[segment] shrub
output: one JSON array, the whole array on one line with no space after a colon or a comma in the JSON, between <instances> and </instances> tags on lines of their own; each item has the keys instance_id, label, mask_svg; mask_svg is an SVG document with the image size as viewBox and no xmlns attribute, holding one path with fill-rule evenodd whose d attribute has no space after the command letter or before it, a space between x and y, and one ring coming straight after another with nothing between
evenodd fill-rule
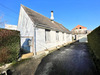
<instances>
[{"instance_id":1,"label":"shrub","mask_svg":"<svg viewBox=\"0 0 100 75\"><path fill-rule=\"evenodd\" d=\"M99 60L100 58L100 25L99 27L92 31L88 36L88 42L91 48L91 51L92 49L94 53Z\"/></svg>"},{"instance_id":2,"label":"shrub","mask_svg":"<svg viewBox=\"0 0 100 75\"><path fill-rule=\"evenodd\" d=\"M90 51L92 54L94 61L99 72L100 72L100 26L98 27L94 30L88 35L88 42L91 49L90 50L92 51Z\"/></svg>"},{"instance_id":3,"label":"shrub","mask_svg":"<svg viewBox=\"0 0 100 75\"><path fill-rule=\"evenodd\" d=\"M6 62L7 62L7 60L9 57L9 52L7 48L2 48L4 49L0 50L0 61L1 63Z\"/></svg>"},{"instance_id":4,"label":"shrub","mask_svg":"<svg viewBox=\"0 0 100 75\"><path fill-rule=\"evenodd\" d=\"M14 61L16 61L17 57L18 59L20 48L20 32L18 31L12 30L0 29L0 64L4 63L8 63Z\"/></svg>"}]
</instances>

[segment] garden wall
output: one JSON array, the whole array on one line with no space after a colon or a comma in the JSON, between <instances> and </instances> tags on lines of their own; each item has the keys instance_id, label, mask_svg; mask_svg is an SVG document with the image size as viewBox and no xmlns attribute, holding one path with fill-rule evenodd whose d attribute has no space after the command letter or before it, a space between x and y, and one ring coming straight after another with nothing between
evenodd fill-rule
<instances>
[{"instance_id":1,"label":"garden wall","mask_svg":"<svg viewBox=\"0 0 100 75\"><path fill-rule=\"evenodd\" d=\"M20 50L20 32L19 31L11 30L4 29L0 29L0 65L3 64L8 63L14 61L16 61L17 57L18 58Z\"/></svg>"}]
</instances>

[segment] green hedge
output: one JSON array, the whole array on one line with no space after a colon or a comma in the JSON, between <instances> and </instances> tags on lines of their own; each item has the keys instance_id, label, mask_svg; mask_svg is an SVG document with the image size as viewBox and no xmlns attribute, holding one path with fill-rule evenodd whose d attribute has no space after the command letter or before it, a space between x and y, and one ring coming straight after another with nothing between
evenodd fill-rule
<instances>
[{"instance_id":1,"label":"green hedge","mask_svg":"<svg viewBox=\"0 0 100 75\"><path fill-rule=\"evenodd\" d=\"M90 47L90 51L94 61L97 69L100 74L100 26L98 27L94 30L88 35L88 42Z\"/></svg>"},{"instance_id":2,"label":"green hedge","mask_svg":"<svg viewBox=\"0 0 100 75\"><path fill-rule=\"evenodd\" d=\"M98 27L91 32L88 36L88 42L91 48L91 51L92 49L94 53L99 60L100 58L100 26Z\"/></svg>"},{"instance_id":3,"label":"green hedge","mask_svg":"<svg viewBox=\"0 0 100 75\"><path fill-rule=\"evenodd\" d=\"M20 32L19 31L11 30L4 29L0 29L0 64L3 64L8 63L14 61L16 61L17 57L18 58L20 50Z\"/></svg>"}]
</instances>

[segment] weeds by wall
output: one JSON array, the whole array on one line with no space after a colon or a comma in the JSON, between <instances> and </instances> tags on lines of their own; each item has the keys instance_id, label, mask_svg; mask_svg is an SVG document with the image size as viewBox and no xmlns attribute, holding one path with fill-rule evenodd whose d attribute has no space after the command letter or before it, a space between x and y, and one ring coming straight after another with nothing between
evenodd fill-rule
<instances>
[{"instance_id":1,"label":"weeds by wall","mask_svg":"<svg viewBox=\"0 0 100 75\"><path fill-rule=\"evenodd\" d=\"M17 57L18 59L20 48L20 32L19 31L11 30L4 29L0 29L0 64L10 63L8 62L16 61Z\"/></svg>"}]
</instances>

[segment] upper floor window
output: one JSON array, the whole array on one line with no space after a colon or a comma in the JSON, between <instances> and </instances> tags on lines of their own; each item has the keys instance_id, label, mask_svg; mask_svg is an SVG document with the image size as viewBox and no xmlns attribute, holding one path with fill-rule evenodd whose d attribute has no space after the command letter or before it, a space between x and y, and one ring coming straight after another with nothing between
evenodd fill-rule
<instances>
[{"instance_id":1,"label":"upper floor window","mask_svg":"<svg viewBox=\"0 0 100 75\"><path fill-rule=\"evenodd\" d=\"M81 27L78 29L83 29Z\"/></svg>"},{"instance_id":2,"label":"upper floor window","mask_svg":"<svg viewBox=\"0 0 100 75\"><path fill-rule=\"evenodd\" d=\"M45 30L45 40L46 42L50 42L50 30L46 29Z\"/></svg>"}]
</instances>

